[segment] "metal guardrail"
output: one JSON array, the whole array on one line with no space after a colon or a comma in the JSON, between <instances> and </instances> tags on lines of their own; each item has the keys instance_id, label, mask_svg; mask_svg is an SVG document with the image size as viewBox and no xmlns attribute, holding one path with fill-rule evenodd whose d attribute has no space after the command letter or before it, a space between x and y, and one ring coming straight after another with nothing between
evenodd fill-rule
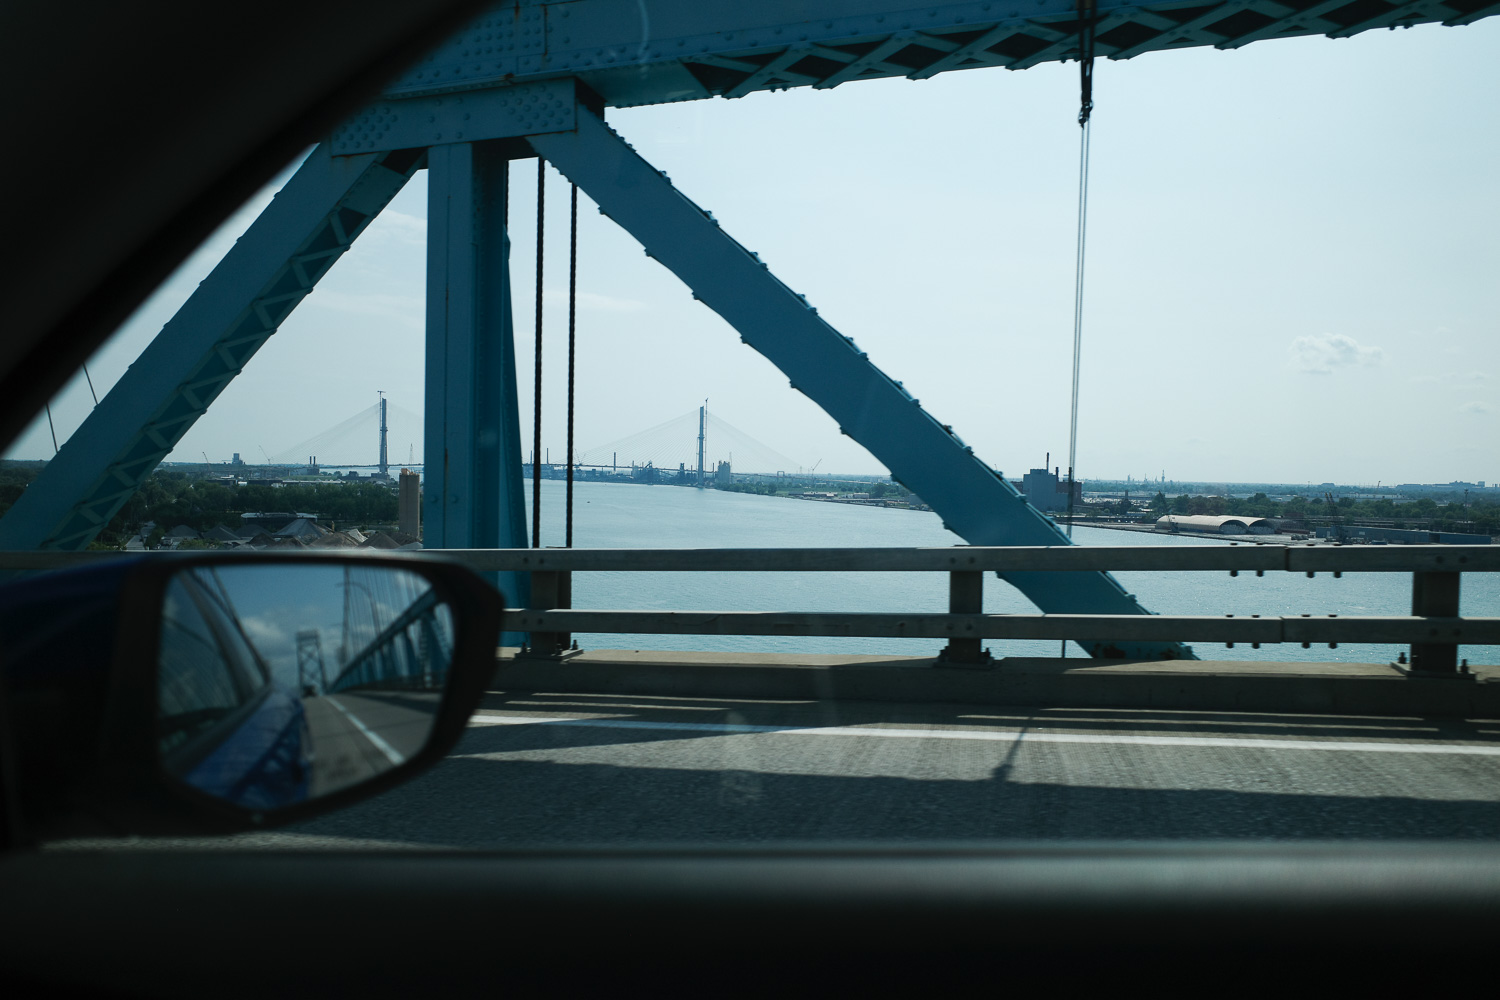
<instances>
[{"instance_id":1,"label":"metal guardrail","mask_svg":"<svg viewBox=\"0 0 1500 1000\"><path fill-rule=\"evenodd\" d=\"M535 633L601 633L806 636L857 636L892 638L1078 640L1089 641L1193 641L1259 644L1367 642L1406 644L1437 642L1477 645L1500 644L1500 618L1348 616L1158 616L1089 615L821 613L662 611L611 611L552 609L507 609L508 628Z\"/></svg>"},{"instance_id":2,"label":"metal guardrail","mask_svg":"<svg viewBox=\"0 0 1500 1000\"><path fill-rule=\"evenodd\" d=\"M936 547L932 548L577 549L444 550L441 555L484 571L610 572L614 571L849 572L976 571L980 572L1095 571L1369 572L1500 571L1500 546L1415 545L1411 546L1240 544L1165 546Z\"/></svg>"},{"instance_id":3,"label":"metal guardrail","mask_svg":"<svg viewBox=\"0 0 1500 1000\"><path fill-rule=\"evenodd\" d=\"M1500 572L1500 545L1346 545L1330 544L1230 543L1226 545L993 547L664 549L625 548L463 549L408 551L331 549L307 551L344 556L365 554L438 558L461 563L478 571L629 572L761 571L848 572L978 571L983 572L1082 571L1426 572ZM97 550L73 552L32 550L0 552L0 570L54 569L129 556L161 558L205 554L204 549L190 552ZM276 550L277 555L297 556L300 550ZM237 550L213 550L215 554L232 555Z\"/></svg>"},{"instance_id":4,"label":"metal guardrail","mask_svg":"<svg viewBox=\"0 0 1500 1000\"><path fill-rule=\"evenodd\" d=\"M1459 672L1457 645L1500 645L1500 618L1460 618L1458 613L1461 572L1500 572L1500 546L1364 546L1231 543L1227 545L789 549L593 549L453 550L444 554L479 570L532 573L534 606L508 612L513 629L531 633L533 654L557 655L568 649L574 632L733 635L900 637L949 640L939 659L953 663L982 663L984 639L1078 640L1100 642L1187 641L1261 644L1371 642L1410 645L1413 672L1448 675ZM1098 571L1146 571L1295 572L1313 576L1320 572L1401 572L1413 575L1412 616L1255 616L983 615L983 574L988 573ZM950 578L949 614L689 612L572 610L568 598L573 572L947 572Z\"/></svg>"},{"instance_id":5,"label":"metal guardrail","mask_svg":"<svg viewBox=\"0 0 1500 1000\"><path fill-rule=\"evenodd\" d=\"M1500 645L1500 618L1458 616L1461 573L1500 571L1500 546L1413 545L1407 546L1244 544L1230 545L771 549L583 549L433 550L409 555L457 562L479 571L531 573L533 607L508 609L509 628L531 633L533 655L557 655L568 649L574 632L733 635L902 637L949 640L941 659L955 663L981 662L983 639L1118 641L1188 641L1260 644L1361 642L1409 644L1414 673L1451 674L1458 672L1457 645ZM990 615L982 613L983 573L1111 571L1297 572L1302 573L1397 572L1413 574L1413 608L1411 616L1337 616ZM573 572L946 572L950 578L950 606L948 614L911 614L573 610L569 596ZM120 552L0 552L0 570L53 569L121 556Z\"/></svg>"}]
</instances>

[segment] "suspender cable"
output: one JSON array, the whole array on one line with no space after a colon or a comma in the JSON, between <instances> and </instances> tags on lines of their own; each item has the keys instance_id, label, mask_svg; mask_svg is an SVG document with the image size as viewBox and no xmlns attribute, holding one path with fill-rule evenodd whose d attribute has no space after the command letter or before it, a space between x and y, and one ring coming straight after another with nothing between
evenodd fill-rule
<instances>
[{"instance_id":1,"label":"suspender cable","mask_svg":"<svg viewBox=\"0 0 1500 1000\"><path fill-rule=\"evenodd\" d=\"M92 381L87 369L86 364L82 365L82 369L91 392L94 401L94 405L97 407L98 403L97 394L93 386Z\"/></svg>"},{"instance_id":2,"label":"suspender cable","mask_svg":"<svg viewBox=\"0 0 1500 1000\"><path fill-rule=\"evenodd\" d=\"M1068 471L1067 532L1070 540L1072 536L1076 488L1075 473L1080 381L1082 325L1083 315L1087 206L1090 141L1090 123L1092 108L1092 82L1094 55L1095 0L1079 0L1080 108L1078 122L1081 129L1076 257L1074 319Z\"/></svg>"},{"instance_id":3,"label":"suspender cable","mask_svg":"<svg viewBox=\"0 0 1500 1000\"><path fill-rule=\"evenodd\" d=\"M44 404L45 407L52 438L54 445L54 451L56 455L60 450L58 444L52 416L50 410L50 402Z\"/></svg>"},{"instance_id":4,"label":"suspender cable","mask_svg":"<svg viewBox=\"0 0 1500 1000\"><path fill-rule=\"evenodd\" d=\"M571 188L569 297L568 302L568 382L566 460L566 510L565 545L569 548L573 547L574 447L575 405L576 318L578 187L574 183Z\"/></svg>"},{"instance_id":5,"label":"suspender cable","mask_svg":"<svg viewBox=\"0 0 1500 1000\"><path fill-rule=\"evenodd\" d=\"M544 235L545 211L545 160L538 155L536 229L536 257L534 375L534 431L532 457L533 485L532 548L540 548L540 466L542 458L541 430L542 420L543 320Z\"/></svg>"},{"instance_id":6,"label":"suspender cable","mask_svg":"<svg viewBox=\"0 0 1500 1000\"><path fill-rule=\"evenodd\" d=\"M1093 109L1092 84L1094 57L1095 0L1079 0L1079 22L1080 106L1078 121L1081 131L1075 274L1074 331L1073 344L1067 491L1067 536L1072 541L1076 488L1075 476L1081 357L1082 320L1083 315L1087 203L1091 113ZM1062 658L1067 657L1067 639L1061 642Z\"/></svg>"}]
</instances>

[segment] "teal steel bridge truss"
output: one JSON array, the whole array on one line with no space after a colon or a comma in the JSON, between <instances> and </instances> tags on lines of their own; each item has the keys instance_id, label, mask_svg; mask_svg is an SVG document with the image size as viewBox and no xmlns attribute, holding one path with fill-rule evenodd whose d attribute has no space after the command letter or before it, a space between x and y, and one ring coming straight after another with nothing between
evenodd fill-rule
<instances>
[{"instance_id":1,"label":"teal steel bridge truss","mask_svg":"<svg viewBox=\"0 0 1500 1000\"><path fill-rule=\"evenodd\" d=\"M320 145L0 522L0 549L85 548L416 170L429 170L426 347L424 542L428 548L515 548L527 545L504 201L510 161L541 154L727 322L943 518L948 529L975 545L1065 545L1068 538L842 334L606 125L606 109L901 76L920 80L943 72L988 67L1015 69L1078 57L1080 17L1077 0L927 4L890 0L765 0L713 5L693 0L520 2L498 5L410 70ZM1113 59L1199 45L1232 48L1267 39L1315 34L1337 37L1422 23L1465 24L1500 11L1500 0L1230 0L1094 5L1095 53ZM1000 574L1047 613L1149 614L1105 572L1063 574L1009 572ZM1176 657L1193 655L1173 642L1084 642L1095 656ZM507 573L496 581L516 605L528 603L529 576Z\"/></svg>"}]
</instances>

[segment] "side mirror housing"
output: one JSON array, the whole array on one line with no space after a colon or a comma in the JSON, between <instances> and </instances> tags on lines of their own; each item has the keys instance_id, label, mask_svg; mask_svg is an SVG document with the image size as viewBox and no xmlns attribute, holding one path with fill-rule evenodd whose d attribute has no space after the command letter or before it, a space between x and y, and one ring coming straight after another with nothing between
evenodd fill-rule
<instances>
[{"instance_id":1,"label":"side mirror housing","mask_svg":"<svg viewBox=\"0 0 1500 1000\"><path fill-rule=\"evenodd\" d=\"M390 788L435 763L455 745L492 676L503 599L467 568L423 557L235 553L143 558L48 574L0 587L0 609L12 807L22 841L113 835L198 835L268 828L321 814Z\"/></svg>"}]
</instances>

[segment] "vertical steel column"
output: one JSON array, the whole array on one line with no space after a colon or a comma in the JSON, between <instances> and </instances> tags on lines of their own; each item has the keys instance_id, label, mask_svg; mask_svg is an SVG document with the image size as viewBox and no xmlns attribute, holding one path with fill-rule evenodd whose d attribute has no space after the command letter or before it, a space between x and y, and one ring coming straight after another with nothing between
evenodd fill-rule
<instances>
[{"instance_id":1,"label":"vertical steel column","mask_svg":"<svg viewBox=\"0 0 1500 1000\"><path fill-rule=\"evenodd\" d=\"M958 571L949 573L949 613L954 614L983 614L983 573L979 571ZM989 663L991 658L982 648L982 640L978 638L965 638L953 637L939 656L939 662L948 665L976 666Z\"/></svg>"},{"instance_id":2,"label":"vertical steel column","mask_svg":"<svg viewBox=\"0 0 1500 1000\"><path fill-rule=\"evenodd\" d=\"M429 199L425 421L424 548L510 548L527 546L524 506L509 272L509 242L505 227L508 162L501 149L490 143L440 145L429 150ZM505 573L492 578L511 606L524 606L530 589L525 574ZM506 641L519 644L519 633Z\"/></svg>"},{"instance_id":3,"label":"vertical steel column","mask_svg":"<svg viewBox=\"0 0 1500 1000\"><path fill-rule=\"evenodd\" d=\"M1460 572L1414 572L1413 580L1412 615L1426 617L1457 617L1460 612ZM1452 643L1432 642L1411 645L1411 671L1432 674L1455 674L1458 668L1457 646Z\"/></svg>"},{"instance_id":4,"label":"vertical steel column","mask_svg":"<svg viewBox=\"0 0 1500 1000\"><path fill-rule=\"evenodd\" d=\"M538 612L571 607L571 572L535 571L530 574L531 588L530 600L527 607ZM570 633L552 632L532 632L529 636L529 653L534 656L558 658L568 651L572 641Z\"/></svg>"}]
</instances>

